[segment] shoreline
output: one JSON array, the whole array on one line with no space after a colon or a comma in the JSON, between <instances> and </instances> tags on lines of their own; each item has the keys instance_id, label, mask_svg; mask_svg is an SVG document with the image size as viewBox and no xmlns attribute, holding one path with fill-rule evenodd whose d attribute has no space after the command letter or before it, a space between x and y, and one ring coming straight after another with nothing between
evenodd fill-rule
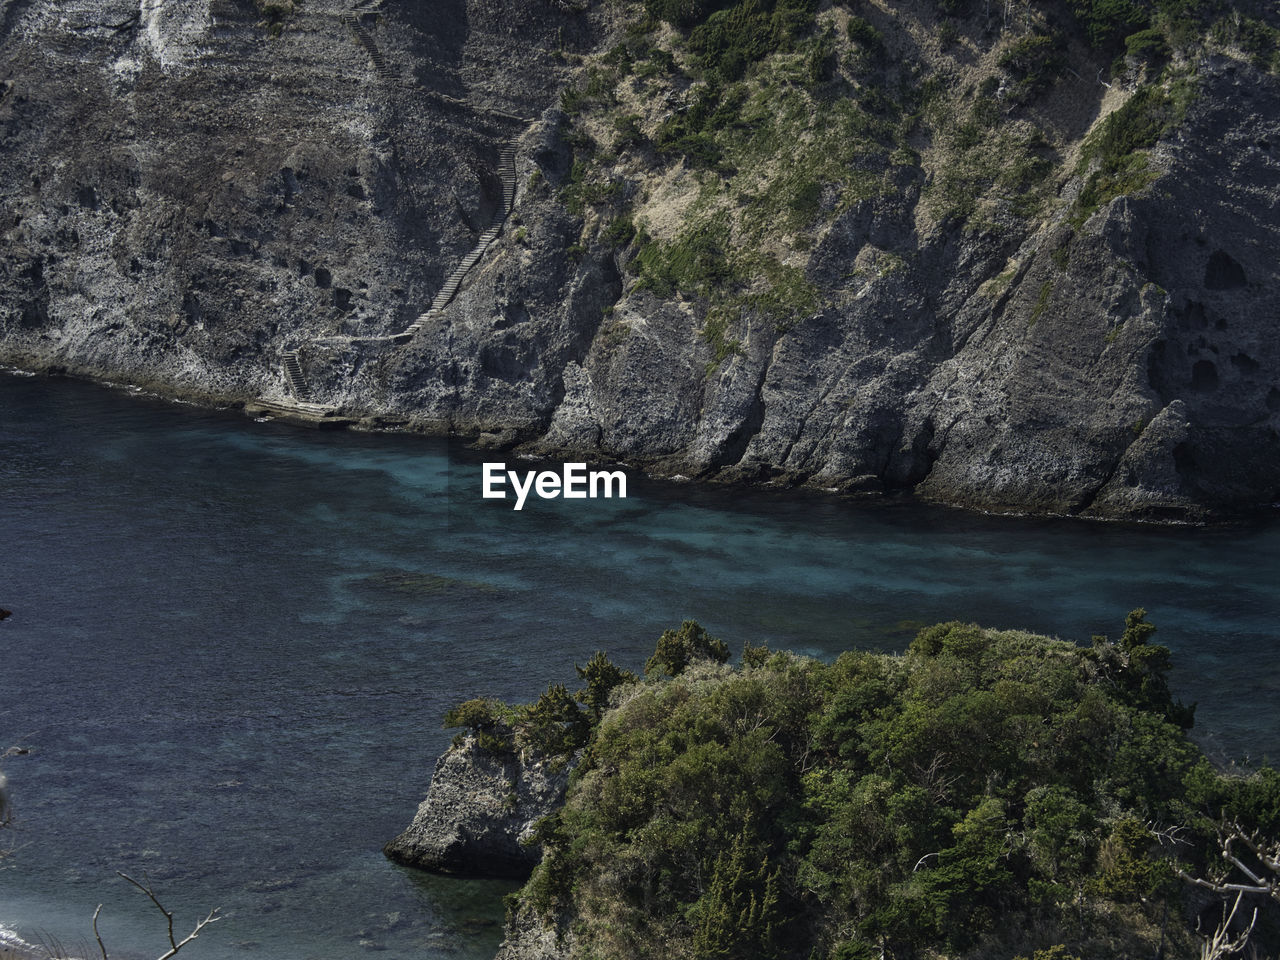
<instances>
[{"instance_id":1,"label":"shoreline","mask_svg":"<svg viewBox=\"0 0 1280 960\"><path fill-rule=\"evenodd\" d=\"M0 960L50 960L51 952L36 945L24 940L4 923L0 921Z\"/></svg>"},{"instance_id":2,"label":"shoreline","mask_svg":"<svg viewBox=\"0 0 1280 960\"><path fill-rule=\"evenodd\" d=\"M522 461L552 463L568 458L616 464L643 475L645 480L672 485L692 485L709 490L758 492L766 496L799 494L845 502L889 504L902 500L985 517L1040 520L1064 520L1154 528L1227 528L1276 515L1280 503L1262 503L1225 509L1198 504L1184 508L1169 506L1152 511L1156 514L1169 511L1181 515L1141 516L1074 513L1066 510L1043 510L923 496L914 487L898 489L873 489L858 485L858 478L847 479L843 487L810 483L785 473L756 483L741 476L690 476L684 472L691 468L676 455L640 460L621 459L600 451L555 448L538 439L520 440L517 427L493 430L459 428L457 423L433 418L367 413L332 407L332 412L344 429L359 433L397 434L447 440L472 457L506 454ZM0 353L0 372L22 377L62 378L178 405L193 406L207 411L238 412L250 419L258 419L246 410L275 402L261 398L179 388L168 382L147 380L141 383L113 377L99 371L46 363L24 364L20 359ZM306 430L328 426L268 414L267 418Z\"/></svg>"}]
</instances>

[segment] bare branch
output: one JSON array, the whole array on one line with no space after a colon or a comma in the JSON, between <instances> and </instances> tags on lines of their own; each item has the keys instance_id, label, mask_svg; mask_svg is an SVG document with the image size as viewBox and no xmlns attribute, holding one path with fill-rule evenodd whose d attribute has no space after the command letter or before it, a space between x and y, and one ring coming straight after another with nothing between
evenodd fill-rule
<instances>
[{"instance_id":1,"label":"bare branch","mask_svg":"<svg viewBox=\"0 0 1280 960\"><path fill-rule=\"evenodd\" d=\"M1177 825L1166 828L1158 828L1154 822L1148 822L1148 828L1151 833L1162 845L1167 844L1171 846L1190 844L1180 835L1187 829L1183 826Z\"/></svg>"},{"instance_id":2,"label":"bare branch","mask_svg":"<svg viewBox=\"0 0 1280 960\"><path fill-rule=\"evenodd\" d=\"M924 864L927 859L931 857L935 857L939 856L939 852L932 852L924 855L920 858L912 869L912 873L917 872Z\"/></svg>"},{"instance_id":3,"label":"bare branch","mask_svg":"<svg viewBox=\"0 0 1280 960\"><path fill-rule=\"evenodd\" d=\"M1253 838L1247 835L1237 826L1234 833L1266 867L1274 872L1280 872L1280 849L1270 853L1260 848Z\"/></svg>"},{"instance_id":4,"label":"bare branch","mask_svg":"<svg viewBox=\"0 0 1280 960\"><path fill-rule=\"evenodd\" d=\"M1177 872L1180 878L1193 884L1218 893L1246 893L1267 895L1272 892L1271 887L1264 885L1257 885L1222 883L1217 883L1193 876L1180 869Z\"/></svg>"},{"instance_id":5,"label":"bare branch","mask_svg":"<svg viewBox=\"0 0 1280 960\"><path fill-rule=\"evenodd\" d=\"M1238 893L1229 915L1224 902L1223 907L1224 918L1212 936L1201 947L1201 960L1216 960L1237 954L1243 951L1256 924L1257 916L1257 908L1255 907L1248 927L1241 933L1233 938L1230 934L1230 927L1238 911L1243 893Z\"/></svg>"},{"instance_id":6,"label":"bare branch","mask_svg":"<svg viewBox=\"0 0 1280 960\"><path fill-rule=\"evenodd\" d=\"M167 930L170 949L157 960L168 960L178 953L180 949L198 937L199 933L208 925L222 918L218 914L219 908L213 908L206 917L198 922L192 932L180 941L176 940L173 928L173 914L163 906L149 886L142 883L122 872L117 871L118 875L146 894L159 911L165 916L167 923Z\"/></svg>"},{"instance_id":7,"label":"bare branch","mask_svg":"<svg viewBox=\"0 0 1280 960\"><path fill-rule=\"evenodd\" d=\"M1267 886L1263 880L1251 870L1233 854L1230 852L1229 847L1224 847L1222 854L1223 858L1235 866L1251 880L1255 884L1261 886Z\"/></svg>"},{"instance_id":8,"label":"bare branch","mask_svg":"<svg viewBox=\"0 0 1280 960\"><path fill-rule=\"evenodd\" d=\"M103 960L109 960L106 948L98 929L98 918L102 908L102 904L99 904L94 911L92 921L94 935L100 949Z\"/></svg>"}]
</instances>

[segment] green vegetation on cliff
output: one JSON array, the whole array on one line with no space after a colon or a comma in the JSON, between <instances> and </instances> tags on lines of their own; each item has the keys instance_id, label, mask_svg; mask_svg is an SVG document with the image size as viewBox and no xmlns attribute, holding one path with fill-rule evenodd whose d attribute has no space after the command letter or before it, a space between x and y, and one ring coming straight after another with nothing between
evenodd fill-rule
<instances>
[{"instance_id":1,"label":"green vegetation on cliff","mask_svg":"<svg viewBox=\"0 0 1280 960\"><path fill-rule=\"evenodd\" d=\"M583 220L581 246L599 243L620 250L634 281L631 289L694 303L716 364L737 350L749 314L761 315L782 330L828 305L859 295L916 257L919 238L941 228L1007 236L1027 232L1058 216L1078 226L1115 197L1143 189L1158 176L1146 152L1183 117L1196 91L1196 59L1208 51L1249 59L1262 68L1280 72L1280 24L1265 5L1214 0L1050 0L1001 6L958 0L909 4L878 0L634 0L619 5L627 23L609 52L584 60L579 81L563 93L577 159L563 199ZM869 230L861 249L850 250L844 277L818 276L809 268L815 250L847 214L864 214L867 224L893 204L912 208L916 235Z\"/></svg>"},{"instance_id":2,"label":"green vegetation on cliff","mask_svg":"<svg viewBox=\"0 0 1280 960\"><path fill-rule=\"evenodd\" d=\"M1170 651L1150 641L1154 628L1134 610L1119 641L1096 636L1090 648L1020 632L949 623L924 629L903 656L850 651L831 664L746 646L740 667L727 666L728 649L692 621L664 635L642 681L622 674L600 654L590 664L598 683L579 694L591 718L563 811L540 822L544 859L519 897L518 911L559 929L566 957L789 958L1087 956L1185 956L1199 951L1194 917L1203 912L1208 932L1220 921L1225 881L1263 887L1241 914L1262 907L1251 937L1263 946L1276 936L1265 887L1280 830L1280 777L1270 768L1248 776L1217 772L1187 736L1192 711L1172 698L1165 679ZM593 720L604 692L613 706Z\"/></svg>"}]
</instances>

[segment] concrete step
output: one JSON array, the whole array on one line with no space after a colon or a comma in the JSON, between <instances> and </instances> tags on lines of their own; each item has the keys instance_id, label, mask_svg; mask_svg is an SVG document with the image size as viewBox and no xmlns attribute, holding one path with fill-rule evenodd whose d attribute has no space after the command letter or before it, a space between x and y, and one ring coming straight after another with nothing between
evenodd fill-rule
<instances>
[{"instance_id":1,"label":"concrete step","mask_svg":"<svg viewBox=\"0 0 1280 960\"><path fill-rule=\"evenodd\" d=\"M309 401L311 396L307 382L298 359L296 351L288 351L282 355L285 378L290 390L298 400L305 402Z\"/></svg>"}]
</instances>

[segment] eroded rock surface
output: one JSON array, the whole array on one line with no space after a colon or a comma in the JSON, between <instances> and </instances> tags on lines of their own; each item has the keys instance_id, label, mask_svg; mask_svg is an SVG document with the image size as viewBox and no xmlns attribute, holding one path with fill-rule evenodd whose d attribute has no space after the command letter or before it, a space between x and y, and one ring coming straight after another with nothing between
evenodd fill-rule
<instances>
[{"instance_id":1,"label":"eroded rock surface","mask_svg":"<svg viewBox=\"0 0 1280 960\"><path fill-rule=\"evenodd\" d=\"M919 216L928 170L895 167L891 193L855 204L814 238L804 274L821 295L821 308L782 326L745 310L732 355L716 360L703 332L706 305L637 289L621 252L593 239L562 199L575 157L558 97L586 54L607 49L620 26L610 5L494 0L367 4L306 0L275 38L249 0L6 0L0 22L5 74L0 94L0 231L0 363L110 378L221 402L287 396L282 357L294 350L315 400L358 416L560 456L627 459L659 473L861 491L912 489L937 500L988 509L1146 519L1188 519L1280 501L1280 270L1280 81L1238 60L1205 57L1189 113L1151 152L1155 181L1072 226L1065 207L1038 225L1009 220L982 231ZM499 154L517 143L515 213L448 307L407 342L391 340L421 313L503 204ZM1098 101L1103 87L1083 80L1062 95ZM853 269L873 247L892 268ZM1062 181L1063 197L1080 189L1079 177Z\"/></svg>"},{"instance_id":2,"label":"eroded rock surface","mask_svg":"<svg viewBox=\"0 0 1280 960\"><path fill-rule=\"evenodd\" d=\"M571 765L512 753L492 754L478 745L474 736L466 735L438 759L428 792L408 828L383 848L386 855L397 862L435 872L459 875L500 877L526 877L541 858L541 847L528 841L535 822L562 807Z\"/></svg>"}]
</instances>

